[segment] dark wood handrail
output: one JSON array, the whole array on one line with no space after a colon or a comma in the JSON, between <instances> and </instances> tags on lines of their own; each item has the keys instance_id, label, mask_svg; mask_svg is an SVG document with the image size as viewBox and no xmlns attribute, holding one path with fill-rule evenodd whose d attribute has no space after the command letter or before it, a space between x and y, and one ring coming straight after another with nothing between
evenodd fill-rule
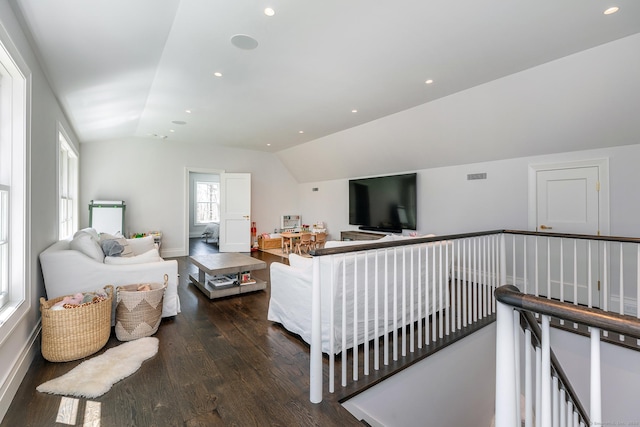
<instances>
[{"instance_id":1,"label":"dark wood handrail","mask_svg":"<svg viewBox=\"0 0 640 427\"><path fill-rule=\"evenodd\" d=\"M332 248L323 248L310 251L311 256L321 256L370 250L413 245L418 244L460 239L501 234L512 234L517 235L575 239L600 241L607 242L630 243L640 244L640 238L613 236L604 236L577 234L572 234L541 232L500 229L487 231L444 235L429 237L420 237L381 242L372 242Z\"/></svg>"},{"instance_id":2,"label":"dark wood handrail","mask_svg":"<svg viewBox=\"0 0 640 427\"><path fill-rule=\"evenodd\" d=\"M504 285L496 289L495 294L496 300L519 309L550 316L572 322L605 330L640 339L640 320L634 317L582 306L521 293L514 285Z\"/></svg>"}]
</instances>

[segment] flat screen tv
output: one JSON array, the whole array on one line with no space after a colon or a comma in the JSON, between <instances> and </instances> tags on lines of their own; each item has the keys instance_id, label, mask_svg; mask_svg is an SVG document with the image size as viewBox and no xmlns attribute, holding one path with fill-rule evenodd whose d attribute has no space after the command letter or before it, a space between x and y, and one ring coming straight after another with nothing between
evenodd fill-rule
<instances>
[{"instance_id":1,"label":"flat screen tv","mask_svg":"<svg viewBox=\"0 0 640 427\"><path fill-rule=\"evenodd\" d=\"M417 218L417 173L349 180L349 224L358 226L363 230L400 233L404 229L416 230Z\"/></svg>"}]
</instances>

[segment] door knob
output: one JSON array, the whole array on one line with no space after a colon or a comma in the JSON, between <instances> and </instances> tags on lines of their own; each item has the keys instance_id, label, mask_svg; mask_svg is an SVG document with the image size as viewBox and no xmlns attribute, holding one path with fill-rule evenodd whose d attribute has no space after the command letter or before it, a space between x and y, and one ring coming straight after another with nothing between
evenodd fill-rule
<instances>
[{"instance_id":1,"label":"door knob","mask_svg":"<svg viewBox=\"0 0 640 427\"><path fill-rule=\"evenodd\" d=\"M550 230L554 228L552 227L551 227L544 225L540 225L540 227L538 227L542 230Z\"/></svg>"}]
</instances>

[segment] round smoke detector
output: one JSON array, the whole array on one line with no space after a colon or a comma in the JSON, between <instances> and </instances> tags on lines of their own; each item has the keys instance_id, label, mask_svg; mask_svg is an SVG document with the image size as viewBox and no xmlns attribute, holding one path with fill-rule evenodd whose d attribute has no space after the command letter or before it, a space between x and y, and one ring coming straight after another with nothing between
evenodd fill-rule
<instances>
[{"instance_id":1,"label":"round smoke detector","mask_svg":"<svg viewBox=\"0 0 640 427\"><path fill-rule=\"evenodd\" d=\"M238 48L246 50L251 50L255 49L258 45L258 41L252 37L244 34L238 34L231 37L231 43Z\"/></svg>"}]
</instances>

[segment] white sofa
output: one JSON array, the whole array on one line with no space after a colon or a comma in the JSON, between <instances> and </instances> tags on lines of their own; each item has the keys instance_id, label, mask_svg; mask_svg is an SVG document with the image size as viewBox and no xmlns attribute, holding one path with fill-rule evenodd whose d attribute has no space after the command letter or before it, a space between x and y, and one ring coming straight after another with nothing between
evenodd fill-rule
<instances>
[{"instance_id":1,"label":"white sofa","mask_svg":"<svg viewBox=\"0 0 640 427\"><path fill-rule=\"evenodd\" d=\"M358 322L357 343L364 342L364 325L365 255L359 255L356 269L353 253L346 256L339 255L334 257L333 266L330 256L320 257L321 305L322 329L322 352L328 354L342 352L342 322L338 320L332 332L330 326L330 286L333 280L333 296L335 319L342 319L342 273L345 266L347 284L345 298L347 303L346 320L346 349L353 347L354 301L354 293L353 283L357 271L357 290ZM312 259L290 254L289 265L273 262L270 268L271 291L267 319L279 323L287 330L298 335L307 343L311 343ZM413 307L410 307L407 296L404 314L408 324L412 310L416 321L419 303L421 316L425 318L425 313L431 313L433 307L439 307L439 289L446 290L447 286L433 286L434 270L437 284L440 279L440 264L438 259L435 270L431 264L428 268L422 262L418 273L417 251L414 250L414 280L413 285L406 281L406 295L410 294L410 286L413 286L415 298ZM374 274L376 270L375 258L378 257L378 309L381 314L384 307L384 251L380 251L377 255L371 254L367 255L368 293L368 322L369 340L374 336L375 293ZM396 326L401 327L403 314L401 278L402 260L399 255L396 260L398 281ZM330 241L326 243L325 248L398 240L406 237L390 235L375 241L336 242ZM393 258L387 264L386 276L390 284L394 282ZM428 244L433 249L448 242L421 243L422 253ZM380 321L376 336L383 336L385 329L384 322ZM422 301L417 301L418 274L420 277ZM387 330L391 330L394 324L394 316L388 315ZM387 285L387 295L391 298L394 292L393 285ZM428 307L425 311L425 290L428 290ZM447 282L450 275L443 272L442 281ZM331 333L334 339L334 348L330 346ZM407 255L405 266L409 266L410 255ZM389 303L389 309L392 315L393 306ZM440 257L440 252L435 250L436 257ZM429 286L425 286L428 274Z\"/></svg>"},{"instance_id":2,"label":"white sofa","mask_svg":"<svg viewBox=\"0 0 640 427\"><path fill-rule=\"evenodd\" d=\"M176 260L163 260L155 247L152 236L139 239L124 239L132 256L104 256L98 235L92 228L78 231L73 239L62 240L55 243L42 252L39 256L44 278L47 300L80 292L94 291L109 284L114 285L114 289L120 285L143 283L163 283L165 274L169 277L164 297L162 317L174 316L180 312L180 303L177 292L178 278L178 266Z\"/></svg>"}]
</instances>

